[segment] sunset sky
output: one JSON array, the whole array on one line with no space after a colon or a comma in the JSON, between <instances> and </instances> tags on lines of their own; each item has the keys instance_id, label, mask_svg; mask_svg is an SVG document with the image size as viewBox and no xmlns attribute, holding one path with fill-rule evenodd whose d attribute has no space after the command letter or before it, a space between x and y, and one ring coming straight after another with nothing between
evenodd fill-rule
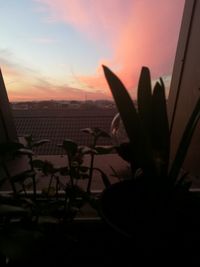
<instances>
[{"instance_id":1,"label":"sunset sky","mask_svg":"<svg viewBox=\"0 0 200 267\"><path fill-rule=\"evenodd\" d=\"M10 101L16 101L53 99L57 100L66 99L82 100L87 99L111 99L110 93L104 78L101 65L105 64L117 73L129 90L133 98L135 97L136 89L140 71L143 65L150 67L153 80L163 76L167 87L169 86L174 60L184 5L185 0L0 0L0 67L2 71Z\"/></svg>"}]
</instances>

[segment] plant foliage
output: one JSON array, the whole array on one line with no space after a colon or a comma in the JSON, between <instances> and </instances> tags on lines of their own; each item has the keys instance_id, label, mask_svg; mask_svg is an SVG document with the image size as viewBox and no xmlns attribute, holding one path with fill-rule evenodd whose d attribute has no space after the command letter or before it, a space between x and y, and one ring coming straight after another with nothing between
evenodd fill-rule
<instances>
[{"instance_id":1,"label":"plant foliage","mask_svg":"<svg viewBox=\"0 0 200 267\"><path fill-rule=\"evenodd\" d=\"M200 99L198 99L194 110L185 129L174 160L171 167L169 163L170 149L170 136L165 95L165 87L162 79L156 83L152 90L150 72L146 66L142 68L138 86L138 93L137 98L138 108L136 108L124 85L116 75L107 67L103 66L104 73L108 83L129 139L130 143L126 144L121 144L117 149L121 155L129 160L131 164L133 173L133 177L138 169L142 170L143 177L148 180L151 176L150 183L152 188L167 189L173 189L178 183L181 168L189 147L194 130L200 117Z\"/></svg>"}]
</instances>

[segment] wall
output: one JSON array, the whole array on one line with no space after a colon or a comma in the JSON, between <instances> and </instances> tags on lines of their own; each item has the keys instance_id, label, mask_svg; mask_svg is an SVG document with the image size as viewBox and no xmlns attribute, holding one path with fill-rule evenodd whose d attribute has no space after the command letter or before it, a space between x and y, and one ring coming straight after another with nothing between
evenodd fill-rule
<instances>
[{"instance_id":1,"label":"wall","mask_svg":"<svg viewBox=\"0 0 200 267\"><path fill-rule=\"evenodd\" d=\"M200 0L186 0L181 29L179 39L175 61L170 92L168 101L169 107L169 116L172 127L171 144L171 156L173 160L178 145L184 129L196 102L200 95ZM195 176L200 176L200 123L199 123L193 137L184 165L184 169L188 171Z\"/></svg>"}]
</instances>

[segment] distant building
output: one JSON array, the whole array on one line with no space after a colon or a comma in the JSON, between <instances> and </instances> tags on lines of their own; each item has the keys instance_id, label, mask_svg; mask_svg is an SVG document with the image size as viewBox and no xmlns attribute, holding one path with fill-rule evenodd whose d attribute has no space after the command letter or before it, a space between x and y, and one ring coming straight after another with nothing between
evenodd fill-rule
<instances>
[{"instance_id":1,"label":"distant building","mask_svg":"<svg viewBox=\"0 0 200 267\"><path fill-rule=\"evenodd\" d=\"M91 145L92 137L80 131L84 128L90 128L97 127L109 133L110 131L110 126L114 116L115 116L116 112L115 110L100 110L96 109L90 110L47 110L43 110L29 110L25 113L21 110L13 110L14 119L17 131L18 136L23 136L29 134L33 135L34 139L41 139L45 138L50 139L51 142L40 147L35 150L37 154L44 155L58 155L63 153L62 149L57 145L62 143L64 139L72 139L80 145ZM105 138L101 138L99 144L103 145L107 145L111 144L111 139Z\"/></svg>"},{"instance_id":2,"label":"distant building","mask_svg":"<svg viewBox=\"0 0 200 267\"><path fill-rule=\"evenodd\" d=\"M15 110L28 110L29 108L29 107L28 103L15 103L11 105L12 109Z\"/></svg>"}]
</instances>

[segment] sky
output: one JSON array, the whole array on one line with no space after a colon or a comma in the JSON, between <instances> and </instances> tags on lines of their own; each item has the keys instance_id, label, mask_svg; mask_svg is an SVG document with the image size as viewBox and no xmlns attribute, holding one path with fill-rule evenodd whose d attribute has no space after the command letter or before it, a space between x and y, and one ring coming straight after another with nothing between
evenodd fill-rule
<instances>
[{"instance_id":1,"label":"sky","mask_svg":"<svg viewBox=\"0 0 200 267\"><path fill-rule=\"evenodd\" d=\"M107 83L103 74L102 64L106 65L118 75L125 85L134 99L136 95L137 85L142 66L147 66L151 69L152 80L163 78L167 88L169 87L171 78L185 0L50 0L0 0L0 66L10 101L49 100L77 100L112 99Z\"/></svg>"}]
</instances>

